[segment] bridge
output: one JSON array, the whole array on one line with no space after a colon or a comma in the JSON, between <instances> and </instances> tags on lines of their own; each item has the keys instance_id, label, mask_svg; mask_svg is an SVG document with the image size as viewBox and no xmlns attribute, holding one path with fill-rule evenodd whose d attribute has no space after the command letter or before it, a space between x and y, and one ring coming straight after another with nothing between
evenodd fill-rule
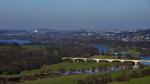
<instances>
[{"instance_id":1,"label":"bridge","mask_svg":"<svg viewBox=\"0 0 150 84\"><path fill-rule=\"evenodd\" d=\"M141 62L150 62L150 60L136 60L122 59L105 59L91 58L78 58L66 57L61 58L64 60L72 60L74 62L78 61L76 60L81 60L85 62L85 64L88 60L92 60L98 63L101 61L105 61L110 62L118 61L122 63L127 62L133 62L134 63L134 67L137 67L137 64Z\"/></svg>"}]
</instances>

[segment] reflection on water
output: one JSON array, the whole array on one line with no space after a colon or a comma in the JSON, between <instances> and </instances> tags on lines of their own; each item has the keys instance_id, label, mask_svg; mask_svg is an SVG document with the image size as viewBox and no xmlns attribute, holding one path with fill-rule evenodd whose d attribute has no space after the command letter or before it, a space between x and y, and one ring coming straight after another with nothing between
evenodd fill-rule
<instances>
[{"instance_id":1,"label":"reflection on water","mask_svg":"<svg viewBox=\"0 0 150 84\"><path fill-rule=\"evenodd\" d=\"M98 67L91 69L76 69L78 70L64 72L63 75L67 75L80 74L92 74L102 72L107 72L114 71L118 71L126 69L133 68L133 66L108 66L106 67Z\"/></svg>"}]
</instances>

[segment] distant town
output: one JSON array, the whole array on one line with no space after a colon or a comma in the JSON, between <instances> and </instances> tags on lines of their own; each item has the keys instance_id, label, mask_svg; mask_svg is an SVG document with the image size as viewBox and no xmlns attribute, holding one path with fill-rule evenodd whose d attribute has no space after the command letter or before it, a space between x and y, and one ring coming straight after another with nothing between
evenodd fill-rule
<instances>
[{"instance_id":1,"label":"distant town","mask_svg":"<svg viewBox=\"0 0 150 84\"><path fill-rule=\"evenodd\" d=\"M48 40L53 39L57 40L64 39L100 39L115 40L127 42L129 41L130 42L147 41L150 41L150 29L141 30L133 31L123 31L119 32L113 31L106 31L90 30L85 29L71 30L60 30L44 29L31 29L29 30L0 30L0 38L1 36L0 40L17 39L17 40L21 39L19 40L29 40L36 43L46 43Z\"/></svg>"}]
</instances>

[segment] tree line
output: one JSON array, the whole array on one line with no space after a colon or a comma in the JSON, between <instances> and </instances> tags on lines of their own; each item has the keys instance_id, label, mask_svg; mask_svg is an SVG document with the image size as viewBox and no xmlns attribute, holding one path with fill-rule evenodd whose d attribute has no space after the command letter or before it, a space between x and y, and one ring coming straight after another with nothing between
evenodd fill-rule
<instances>
[{"instance_id":1,"label":"tree line","mask_svg":"<svg viewBox=\"0 0 150 84\"><path fill-rule=\"evenodd\" d=\"M30 70L39 68L43 66L44 65L48 65L57 63L62 62L61 58L64 57L83 57L87 56L86 57L94 55L99 53L98 52L97 49L96 49L92 47L87 46L78 44L65 44L61 46L59 45L47 45L47 47L41 48L31 48L29 47L25 48L22 46L17 45L9 46L1 46L0 49L0 74L15 74L19 73L24 70Z\"/></svg>"}]
</instances>

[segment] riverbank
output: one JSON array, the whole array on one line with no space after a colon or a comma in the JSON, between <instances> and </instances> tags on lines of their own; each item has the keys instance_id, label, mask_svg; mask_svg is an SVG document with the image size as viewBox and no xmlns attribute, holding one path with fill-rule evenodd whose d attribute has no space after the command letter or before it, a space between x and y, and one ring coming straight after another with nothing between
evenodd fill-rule
<instances>
[{"instance_id":1,"label":"riverbank","mask_svg":"<svg viewBox=\"0 0 150 84\"><path fill-rule=\"evenodd\" d=\"M100 73L97 74L84 74L76 75L64 76L52 78L40 79L39 80L27 81L22 82L21 84L76 84L74 82L76 81L74 80L85 79L92 76L99 75ZM120 74L120 72L112 72L112 74L111 72L112 76L116 76Z\"/></svg>"},{"instance_id":2,"label":"riverbank","mask_svg":"<svg viewBox=\"0 0 150 84\"><path fill-rule=\"evenodd\" d=\"M148 77L149 79L150 75L150 69L148 68L142 68L144 69L136 70L127 70L115 72L102 73L92 74L88 74L76 75L64 76L52 78L40 79L32 81L25 81L21 83L24 84L97 84L101 83L105 84L110 82L114 82L111 84L124 84L124 80L125 81L129 81L129 83L127 82L125 82L125 84L145 84L149 83ZM141 79L144 82L145 79L145 82L148 82L146 83L134 83L132 82L136 81L136 79L140 81ZM117 82L117 81L121 81L122 82ZM106 80L103 80L104 79ZM131 83L130 82L131 80Z\"/></svg>"},{"instance_id":3,"label":"riverbank","mask_svg":"<svg viewBox=\"0 0 150 84\"><path fill-rule=\"evenodd\" d=\"M83 73L89 70L90 71L96 72L94 71L100 69L103 71L107 71L108 68L111 72L111 70L119 69L123 68L121 69L127 68L125 69L129 68L132 68L132 63L128 62L130 63L126 63L126 65L123 63L115 61L117 62L115 62L110 63L106 62L102 62L98 63L94 62L90 62L84 63L86 62L77 62L73 63L67 62L63 62L58 64L48 65L43 66L39 69L28 71L24 71L19 74L22 76L27 76L37 74L48 73L55 72L53 73L57 72L61 73L70 72L79 72Z\"/></svg>"}]
</instances>

